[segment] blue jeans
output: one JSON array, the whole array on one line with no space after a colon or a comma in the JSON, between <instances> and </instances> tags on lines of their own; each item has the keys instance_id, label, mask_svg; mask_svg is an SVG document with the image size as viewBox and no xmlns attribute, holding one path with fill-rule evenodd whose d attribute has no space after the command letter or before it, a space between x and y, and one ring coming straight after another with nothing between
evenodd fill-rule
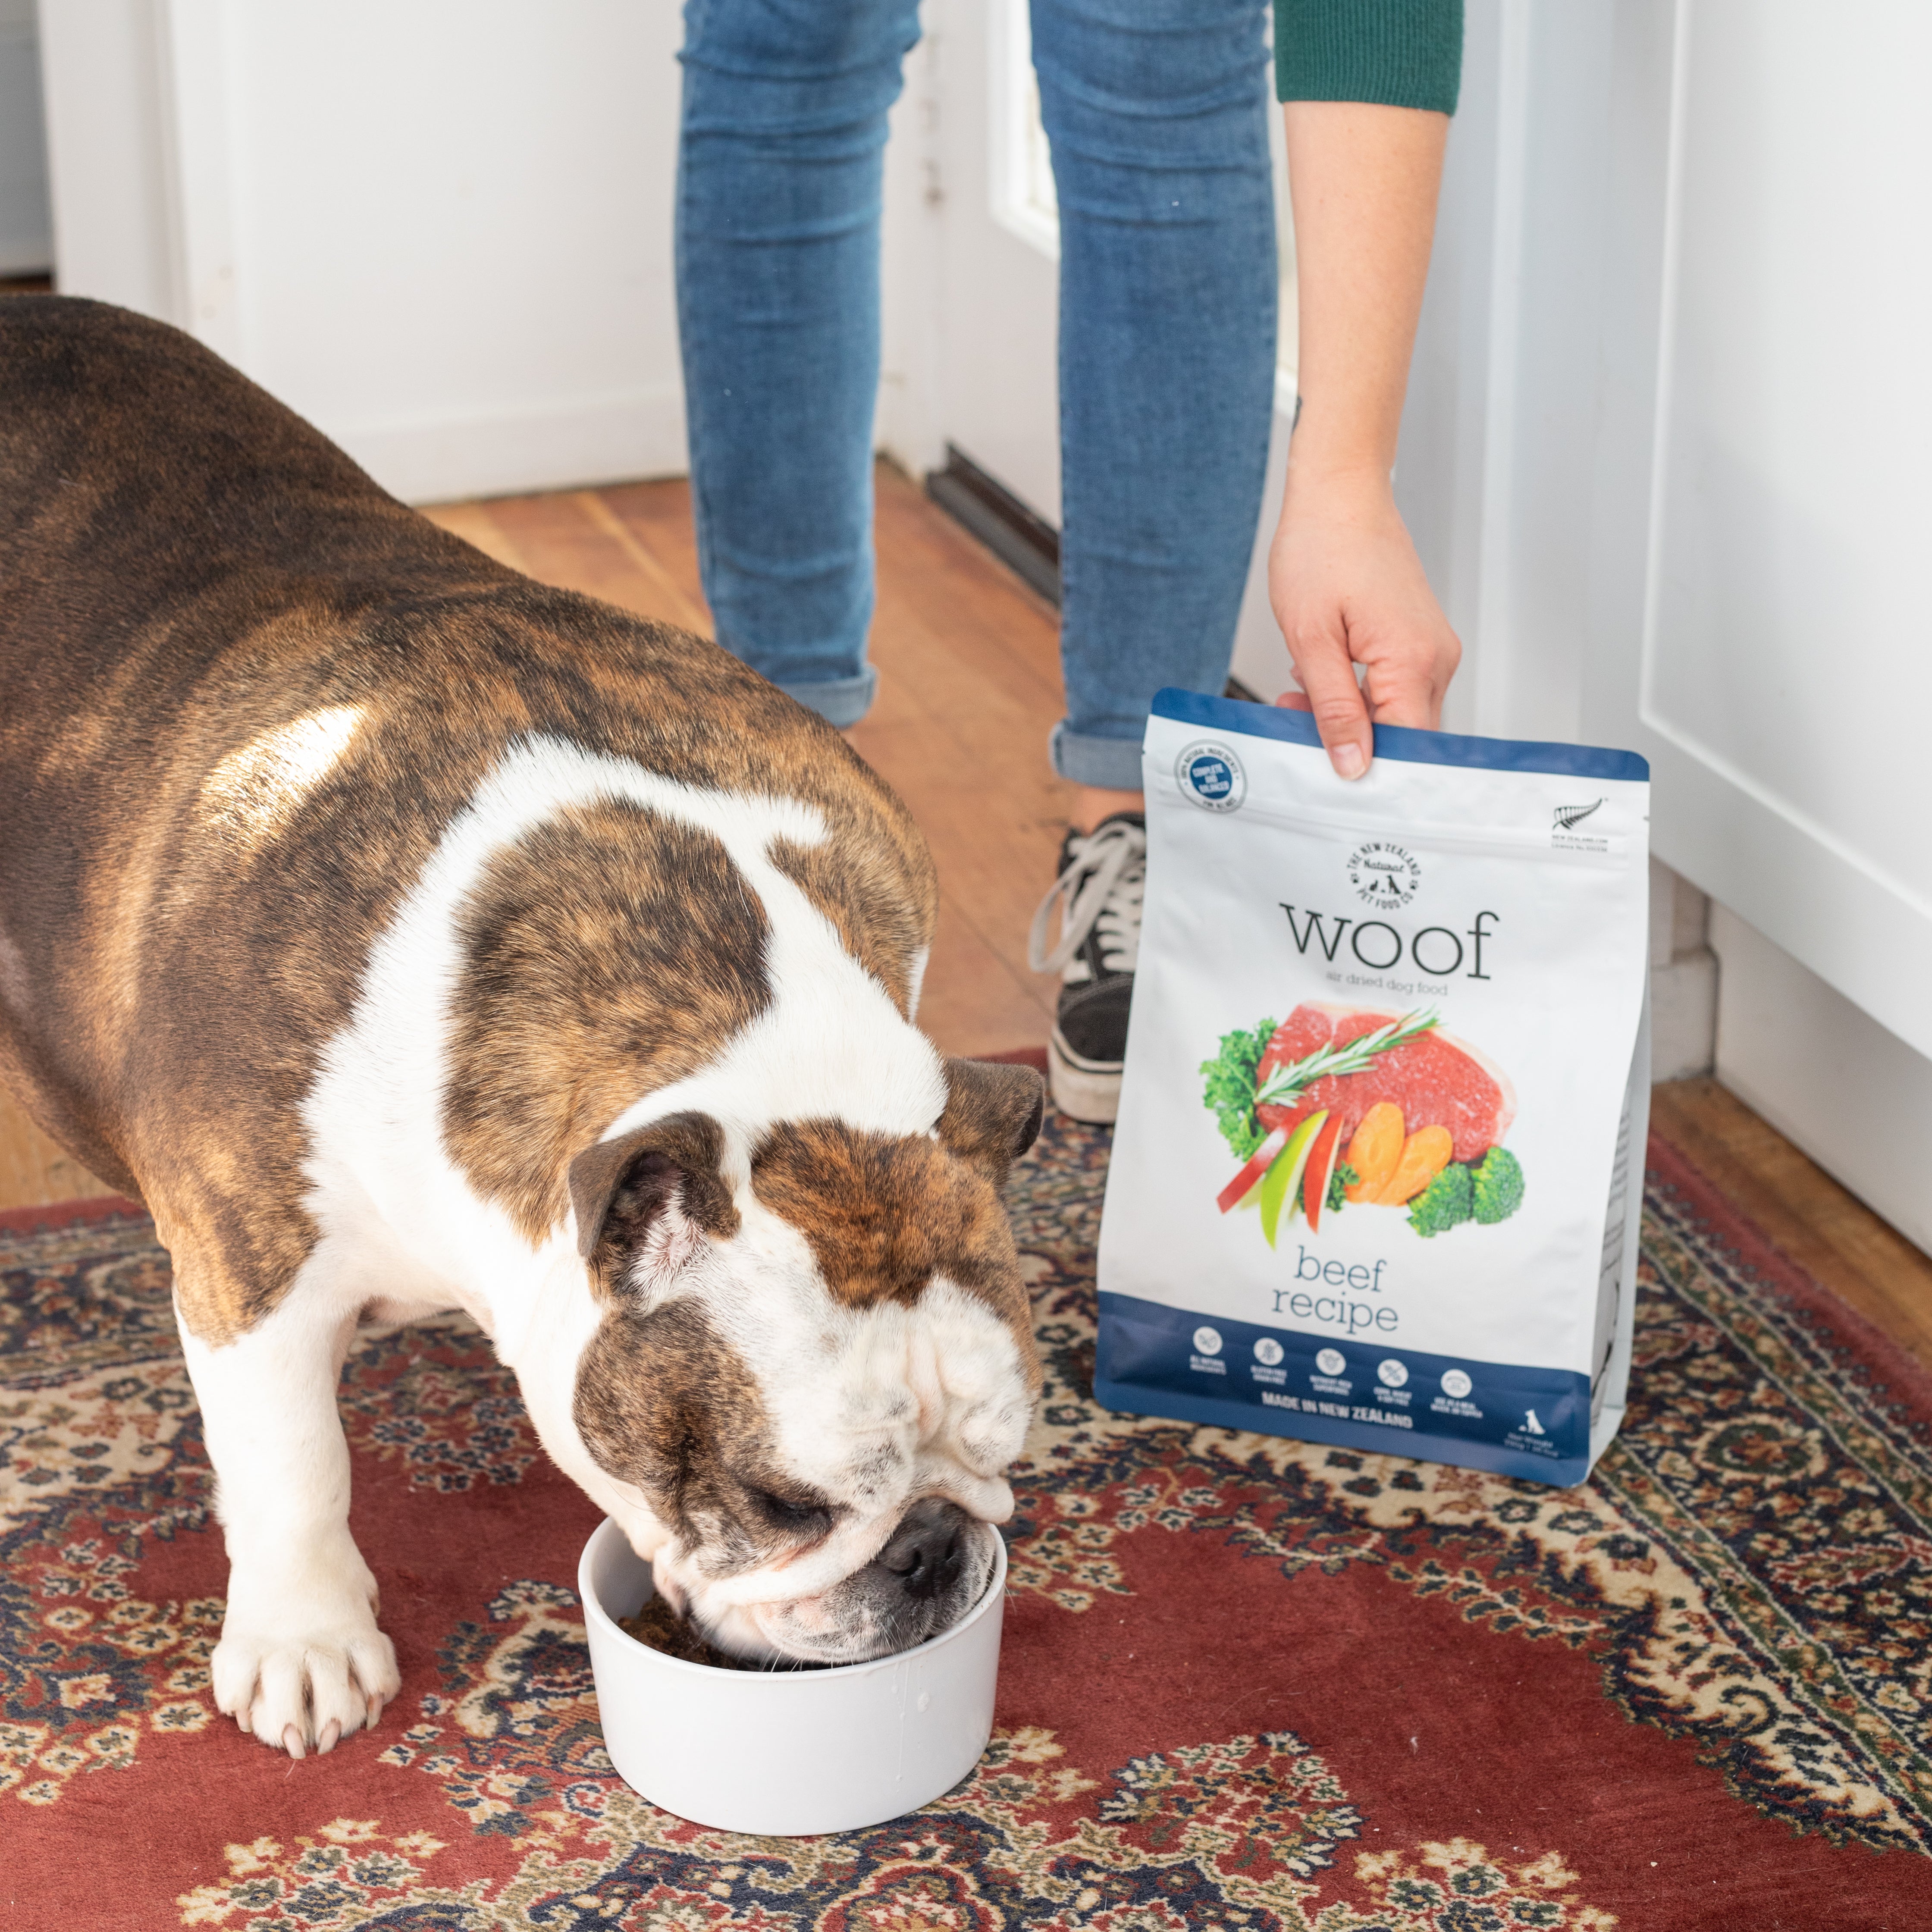
<instances>
[{"instance_id":1,"label":"blue jeans","mask_svg":"<svg viewBox=\"0 0 1932 1932\"><path fill-rule=\"evenodd\" d=\"M1166 684L1218 692L1225 676L1259 512L1272 408L1276 278L1263 0L1031 0L1034 51L1059 203L1063 625L1066 712L1052 740L1054 769L1076 783L1138 790L1142 734L1154 692ZM886 118L918 28L916 0L687 0L676 253L700 565L721 643L836 724L856 722L869 704L877 677L864 652L872 605L872 424L879 374L879 238Z\"/></svg>"}]
</instances>

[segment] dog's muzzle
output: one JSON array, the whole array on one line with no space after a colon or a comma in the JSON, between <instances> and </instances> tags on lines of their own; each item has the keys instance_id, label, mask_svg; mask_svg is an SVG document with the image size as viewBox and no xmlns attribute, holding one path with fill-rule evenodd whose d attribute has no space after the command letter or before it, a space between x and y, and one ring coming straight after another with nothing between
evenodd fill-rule
<instances>
[{"instance_id":1,"label":"dog's muzzle","mask_svg":"<svg viewBox=\"0 0 1932 1932\"><path fill-rule=\"evenodd\" d=\"M965 1568L968 1541L974 1520L957 1504L939 1498L927 1498L914 1504L868 1570L878 1573L873 1582L888 1592L894 1586L910 1600L922 1602L956 1592Z\"/></svg>"}]
</instances>

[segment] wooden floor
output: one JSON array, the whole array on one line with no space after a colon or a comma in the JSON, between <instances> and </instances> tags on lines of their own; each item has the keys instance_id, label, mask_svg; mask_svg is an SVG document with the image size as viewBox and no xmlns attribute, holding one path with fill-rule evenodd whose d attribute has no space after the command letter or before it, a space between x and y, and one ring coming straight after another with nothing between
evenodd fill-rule
<instances>
[{"instance_id":1,"label":"wooden floor","mask_svg":"<svg viewBox=\"0 0 1932 1932\"><path fill-rule=\"evenodd\" d=\"M1913 1354L1920 1362L1932 1368L1932 1259L1882 1220L1714 1079L1669 1082L1653 1088L1652 1126L1690 1160L1728 1200L1785 1255Z\"/></svg>"},{"instance_id":2,"label":"wooden floor","mask_svg":"<svg viewBox=\"0 0 1932 1932\"><path fill-rule=\"evenodd\" d=\"M1052 984L1027 970L1024 937L1034 904L1048 884L1064 821L1066 790L1047 769L1045 741L1061 705L1055 614L892 468L878 472L878 604L871 653L881 674L878 702L850 740L904 797L933 843L942 884L940 929L921 1009L921 1022L946 1051L978 1054L1043 1044L1051 1018ZM1657 1088L1654 1124L1792 1258L1932 1367L1932 1263L1714 1082L1698 1080ZM512 566L639 612L709 632L685 484L670 481L434 508L432 518ZM101 1192L102 1186L0 1102L0 1208Z\"/></svg>"}]
</instances>

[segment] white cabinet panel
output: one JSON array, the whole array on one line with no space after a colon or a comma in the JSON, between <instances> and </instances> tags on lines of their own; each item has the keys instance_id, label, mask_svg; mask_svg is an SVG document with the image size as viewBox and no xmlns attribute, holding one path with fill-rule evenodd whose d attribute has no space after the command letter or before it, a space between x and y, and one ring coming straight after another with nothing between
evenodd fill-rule
<instances>
[{"instance_id":1,"label":"white cabinet panel","mask_svg":"<svg viewBox=\"0 0 1932 1932\"><path fill-rule=\"evenodd\" d=\"M1932 614L1924 593L1925 531L1932 521L1932 477L1922 459L1932 397L1922 332L1932 286L1932 122L1922 106L1922 76L1932 62L1932 12L1905 0L1864 0L1820 31L1816 10L1789 0L1679 0L1661 82L1670 89L1649 492L1640 629L1606 640L1622 673L1606 708L1657 768L1655 844L1662 856L1922 1053L1932 1048L1932 851L1918 802L1923 721L1932 704Z\"/></svg>"},{"instance_id":2,"label":"white cabinet panel","mask_svg":"<svg viewBox=\"0 0 1932 1932\"><path fill-rule=\"evenodd\" d=\"M1921 97L1932 52L1932 10L1912 0L1864 0L1827 12L1782 0L1469 0L1465 76L1396 481L1421 553L1468 651L1449 716L1456 728L1582 738L1639 749L1654 767L1652 850L1717 902L1718 1076L1916 1240L1932 1239L1922 1180L1932 1137L1932 850L1922 826L1923 721L1932 704L1932 604L1923 590L1932 509L1932 364L1922 339L1932 292L1932 122ZM1710 958L1695 944L1656 967L1659 1020L1687 1022L1670 1072L1690 1066L1710 998Z\"/></svg>"}]
</instances>

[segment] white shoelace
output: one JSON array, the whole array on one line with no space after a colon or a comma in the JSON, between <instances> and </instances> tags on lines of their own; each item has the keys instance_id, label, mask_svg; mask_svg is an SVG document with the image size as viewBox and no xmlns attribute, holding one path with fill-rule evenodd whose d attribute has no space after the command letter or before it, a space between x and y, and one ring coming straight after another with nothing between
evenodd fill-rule
<instances>
[{"instance_id":1,"label":"white shoelace","mask_svg":"<svg viewBox=\"0 0 1932 1932\"><path fill-rule=\"evenodd\" d=\"M1144 887L1146 834L1144 828L1118 819L1108 821L1091 834L1073 838L1066 868L1049 890L1034 916L1029 935L1028 963L1036 973L1062 971L1091 932L1098 932L1102 965L1106 972L1133 971L1137 964ZM1047 950L1047 928L1057 902L1062 909L1058 944Z\"/></svg>"}]
</instances>

